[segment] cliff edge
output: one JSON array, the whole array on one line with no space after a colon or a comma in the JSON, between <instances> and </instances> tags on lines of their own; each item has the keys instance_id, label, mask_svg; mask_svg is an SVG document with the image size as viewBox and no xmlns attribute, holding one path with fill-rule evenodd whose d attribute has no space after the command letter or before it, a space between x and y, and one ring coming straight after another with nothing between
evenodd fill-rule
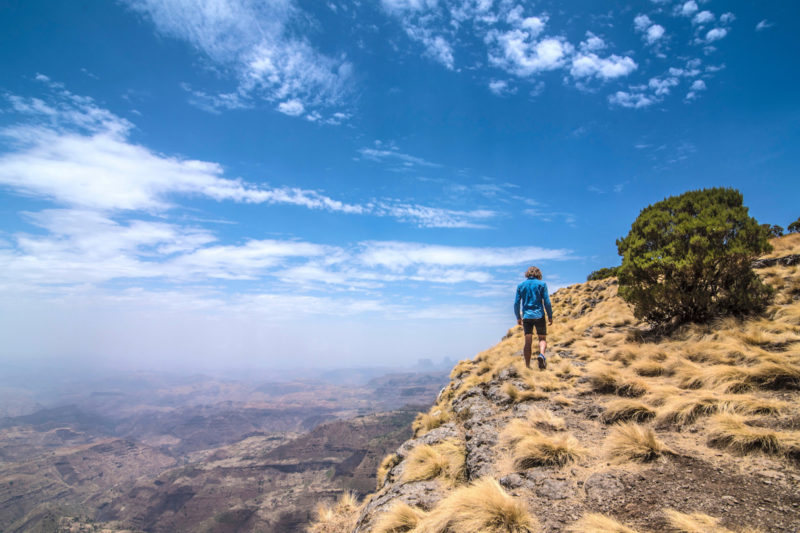
<instances>
[{"instance_id":1,"label":"cliff edge","mask_svg":"<svg viewBox=\"0 0 800 533\"><path fill-rule=\"evenodd\" d=\"M521 358L522 329L514 326L498 345L458 364L434 405L414 421L414 436L384 460L378 473L378 490L359 503L347 497L332 507L322 508L309 531L366 533L435 532L630 532L663 531L710 532L800 531L800 264L776 260L761 264L757 271L776 291L774 302L764 314L743 320L724 318L710 324L686 326L668 337L650 337L618 295L616 279L593 281L561 289L552 296L556 323L549 330L548 370L526 369ZM800 234L776 239L773 259L800 253Z\"/></svg>"}]
</instances>

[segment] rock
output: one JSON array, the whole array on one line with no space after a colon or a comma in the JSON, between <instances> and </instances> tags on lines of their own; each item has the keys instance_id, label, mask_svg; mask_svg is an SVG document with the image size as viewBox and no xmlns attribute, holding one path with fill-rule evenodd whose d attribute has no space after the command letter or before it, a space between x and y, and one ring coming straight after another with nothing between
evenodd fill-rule
<instances>
[{"instance_id":1,"label":"rock","mask_svg":"<svg viewBox=\"0 0 800 533\"><path fill-rule=\"evenodd\" d=\"M603 500L617 495L623 492L624 486L616 474L608 472L602 472L591 475L585 482L584 487L588 499L593 500Z\"/></svg>"},{"instance_id":2,"label":"rock","mask_svg":"<svg viewBox=\"0 0 800 533\"><path fill-rule=\"evenodd\" d=\"M501 478L499 482L502 486L508 489L514 489L519 487L523 485L524 481L520 475L516 473L513 473L508 475Z\"/></svg>"},{"instance_id":3,"label":"rock","mask_svg":"<svg viewBox=\"0 0 800 533\"><path fill-rule=\"evenodd\" d=\"M566 499L574 495L575 490L572 484L568 481L563 481L551 479L546 479L536 490L536 494L540 497L547 498L555 500Z\"/></svg>"},{"instance_id":4,"label":"rock","mask_svg":"<svg viewBox=\"0 0 800 533\"><path fill-rule=\"evenodd\" d=\"M353 533L369 532L373 528L375 519L382 513L389 510L396 502L401 501L413 506L428 510L432 509L445 493L437 481L422 481L402 484L396 483L386 487L384 492L380 492L368 502L362 511L358 519Z\"/></svg>"}]
</instances>

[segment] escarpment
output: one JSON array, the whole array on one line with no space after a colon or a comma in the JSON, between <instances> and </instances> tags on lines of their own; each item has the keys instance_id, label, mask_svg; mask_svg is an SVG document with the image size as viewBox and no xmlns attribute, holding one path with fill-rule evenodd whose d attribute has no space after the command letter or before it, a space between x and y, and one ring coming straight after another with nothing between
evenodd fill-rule
<instances>
[{"instance_id":1,"label":"escarpment","mask_svg":"<svg viewBox=\"0 0 800 533\"><path fill-rule=\"evenodd\" d=\"M744 319L723 318L706 325L688 325L666 337L649 336L618 295L615 278L565 287L552 296L556 323L549 330L548 369L526 369L521 356L522 328L512 328L499 344L469 360L459 362L431 410L416 417L414 437L384 459L378 474L378 489L351 512L341 529L327 529L319 518L310 531L394 532L609 532L700 531L723 532L800 531L800 346L800 265L774 261L756 271L777 292L766 313Z\"/></svg>"}]
</instances>

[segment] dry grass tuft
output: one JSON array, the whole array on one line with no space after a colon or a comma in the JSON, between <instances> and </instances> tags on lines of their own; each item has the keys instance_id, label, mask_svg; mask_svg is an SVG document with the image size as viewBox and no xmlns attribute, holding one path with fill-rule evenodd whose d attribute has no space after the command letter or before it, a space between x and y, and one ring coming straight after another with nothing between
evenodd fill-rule
<instances>
[{"instance_id":1,"label":"dry grass tuft","mask_svg":"<svg viewBox=\"0 0 800 533\"><path fill-rule=\"evenodd\" d=\"M612 518L602 514L596 513L589 513L582 516L580 520L568 527L567 531L573 533L639 533L634 529L629 527Z\"/></svg>"},{"instance_id":2,"label":"dry grass tuft","mask_svg":"<svg viewBox=\"0 0 800 533\"><path fill-rule=\"evenodd\" d=\"M566 429L564 418L559 417L548 410L536 407L529 410L526 415L526 418L531 425L539 429L551 431L562 431Z\"/></svg>"},{"instance_id":3,"label":"dry grass tuft","mask_svg":"<svg viewBox=\"0 0 800 533\"><path fill-rule=\"evenodd\" d=\"M535 518L529 514L525 505L506 493L496 481L490 478L483 478L468 486L458 488L445 498L426 516L420 520L415 533L441 533L464 532L501 533L532 533L538 530L538 524Z\"/></svg>"},{"instance_id":4,"label":"dry grass tuft","mask_svg":"<svg viewBox=\"0 0 800 533\"><path fill-rule=\"evenodd\" d=\"M600 419L605 423L610 424L623 421L629 421L644 422L653 418L657 414L651 407L641 401L629 399L620 399L609 402Z\"/></svg>"},{"instance_id":5,"label":"dry grass tuft","mask_svg":"<svg viewBox=\"0 0 800 533\"><path fill-rule=\"evenodd\" d=\"M378 490L385 484L389 471L401 461L400 457L396 454L389 454L383 458L379 466L376 474L377 480L377 485L376 490Z\"/></svg>"},{"instance_id":6,"label":"dry grass tuft","mask_svg":"<svg viewBox=\"0 0 800 533\"><path fill-rule=\"evenodd\" d=\"M661 376L667 374L667 369L662 363L651 360L650 360L637 363L631 366L631 370L636 374L640 376L653 377Z\"/></svg>"},{"instance_id":7,"label":"dry grass tuft","mask_svg":"<svg viewBox=\"0 0 800 533\"><path fill-rule=\"evenodd\" d=\"M566 434L551 436L540 433L534 429L534 434L527 435L520 439L513 445L511 457L516 470L523 470L539 466L562 466L574 462L589 454L572 435Z\"/></svg>"},{"instance_id":8,"label":"dry grass tuft","mask_svg":"<svg viewBox=\"0 0 800 533\"><path fill-rule=\"evenodd\" d=\"M450 415L447 410L434 407L436 408L430 413L419 413L412 424L412 428L415 437L423 435L433 429L437 428L446 423L450 420Z\"/></svg>"},{"instance_id":9,"label":"dry grass tuft","mask_svg":"<svg viewBox=\"0 0 800 533\"><path fill-rule=\"evenodd\" d=\"M764 428L748 426L743 416L732 413L722 413L713 417L710 421L710 429L709 436L711 444L729 448L741 453L747 453L758 450L773 454L780 454L791 450L792 446L796 441L796 436Z\"/></svg>"},{"instance_id":10,"label":"dry grass tuft","mask_svg":"<svg viewBox=\"0 0 800 533\"><path fill-rule=\"evenodd\" d=\"M652 429L633 423L618 423L612 430L606 440L606 448L608 456L613 459L622 462L631 460L640 461L651 461L662 455L672 453L670 449L658 439Z\"/></svg>"},{"instance_id":11,"label":"dry grass tuft","mask_svg":"<svg viewBox=\"0 0 800 533\"><path fill-rule=\"evenodd\" d=\"M427 514L423 510L410 506L402 501L394 504L387 512L380 516L376 524L372 530L373 533L403 533L413 531Z\"/></svg>"},{"instance_id":12,"label":"dry grass tuft","mask_svg":"<svg viewBox=\"0 0 800 533\"><path fill-rule=\"evenodd\" d=\"M351 531L355 526L359 514L360 508L356 497L353 493L344 492L337 502L332 505L321 504L317 506L315 520L308 527L306 531L309 533L342 533L346 531Z\"/></svg>"},{"instance_id":13,"label":"dry grass tuft","mask_svg":"<svg viewBox=\"0 0 800 533\"><path fill-rule=\"evenodd\" d=\"M658 414L656 420L656 425L660 426L670 424L681 426L692 424L695 420L701 416L709 416L714 414L718 411L720 402L718 397L709 393L703 393L703 394L678 397L669 400L658 410Z\"/></svg>"},{"instance_id":14,"label":"dry grass tuft","mask_svg":"<svg viewBox=\"0 0 800 533\"><path fill-rule=\"evenodd\" d=\"M558 405L565 406L570 406L574 405L575 401L562 395L558 395L551 398L552 402L553 402Z\"/></svg>"},{"instance_id":15,"label":"dry grass tuft","mask_svg":"<svg viewBox=\"0 0 800 533\"><path fill-rule=\"evenodd\" d=\"M518 403L527 401L542 400L549 396L543 392L539 391L532 388L527 390L520 390L511 383L505 383L502 388L502 391L506 393L511 398L514 403Z\"/></svg>"},{"instance_id":16,"label":"dry grass tuft","mask_svg":"<svg viewBox=\"0 0 800 533\"><path fill-rule=\"evenodd\" d=\"M670 526L677 531L681 533L735 533L735 532L719 525L720 519L698 512L688 514L679 512L672 509L665 509L664 513ZM753 528L740 529L740 533L760 533L761 530Z\"/></svg>"},{"instance_id":17,"label":"dry grass tuft","mask_svg":"<svg viewBox=\"0 0 800 533\"><path fill-rule=\"evenodd\" d=\"M600 362L595 362L587 365L587 374L591 385L596 392L605 393L615 393L621 396L630 397L638 397L648 392L648 386L646 382L641 379L625 374L619 370L607 364Z\"/></svg>"},{"instance_id":18,"label":"dry grass tuft","mask_svg":"<svg viewBox=\"0 0 800 533\"><path fill-rule=\"evenodd\" d=\"M401 481L407 482L428 480L436 478L440 478L453 485L465 479L465 451L463 445L454 441L448 440L432 445L422 444L411 450L406 459Z\"/></svg>"}]
</instances>

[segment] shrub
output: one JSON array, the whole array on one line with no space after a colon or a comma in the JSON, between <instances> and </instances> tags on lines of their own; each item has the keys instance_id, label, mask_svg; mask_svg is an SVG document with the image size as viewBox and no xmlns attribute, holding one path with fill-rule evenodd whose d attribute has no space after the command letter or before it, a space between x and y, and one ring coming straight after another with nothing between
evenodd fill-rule
<instances>
[{"instance_id":1,"label":"shrub","mask_svg":"<svg viewBox=\"0 0 800 533\"><path fill-rule=\"evenodd\" d=\"M587 277L587 281L595 281L617 276L619 267L605 267L594 271L590 273Z\"/></svg>"},{"instance_id":2,"label":"shrub","mask_svg":"<svg viewBox=\"0 0 800 533\"><path fill-rule=\"evenodd\" d=\"M791 223L788 227L788 231L791 233L796 233L800 232L800 217L798 217L798 219Z\"/></svg>"},{"instance_id":3,"label":"shrub","mask_svg":"<svg viewBox=\"0 0 800 533\"><path fill-rule=\"evenodd\" d=\"M620 296L634 307L634 316L659 326L695 321L701 322L717 316L761 310L768 303L771 291L755 274L750 266L752 259L771 250L767 232L754 218L750 217L739 192L733 189L714 188L690 192L658 202L642 210L634 222L628 235L617 241L618 252L624 258L618 271Z\"/></svg>"}]
</instances>

